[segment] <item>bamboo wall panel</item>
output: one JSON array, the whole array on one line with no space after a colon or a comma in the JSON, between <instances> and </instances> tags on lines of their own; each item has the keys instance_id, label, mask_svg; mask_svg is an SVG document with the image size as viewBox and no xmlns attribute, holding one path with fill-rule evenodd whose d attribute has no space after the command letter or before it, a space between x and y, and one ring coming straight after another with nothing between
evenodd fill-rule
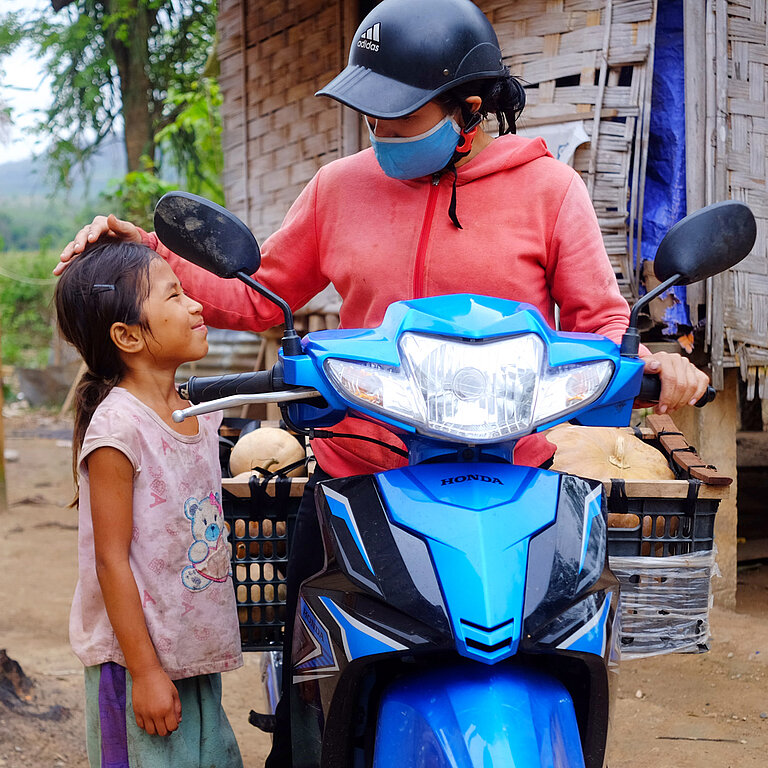
<instances>
[{"instance_id":1,"label":"bamboo wall panel","mask_svg":"<svg viewBox=\"0 0 768 768\"><path fill-rule=\"evenodd\" d=\"M746 202L756 216L758 227L757 243L746 260L715 281L712 312L708 319L711 327L713 372L716 386L722 383L723 367L738 366L747 385L747 397L768 398L768 232L768 193L765 188L768 174L768 32L765 0L710 0L709 11L714 13L715 45L715 92L719 95L718 112L728 117L715 127L718 176L711 202L726 197Z\"/></svg>"},{"instance_id":2,"label":"bamboo wall panel","mask_svg":"<svg viewBox=\"0 0 768 768\"><path fill-rule=\"evenodd\" d=\"M588 185L604 237L604 241L623 295L631 302L637 297L637 276L634 254L628 244L630 229L641 214L641 187L647 143L647 104L649 99L655 20L655 0L488 0L479 3L496 28L509 69L526 84L527 105L518 125L524 128L581 119L592 141L578 149L573 163ZM634 190L629 188L634 177Z\"/></svg>"},{"instance_id":3,"label":"bamboo wall panel","mask_svg":"<svg viewBox=\"0 0 768 768\"><path fill-rule=\"evenodd\" d=\"M520 126L528 127L579 119L593 140L578 151L573 164L586 180L596 210L607 250L623 294L630 302L637 297L637 273L628 235L640 213L646 139L646 129L655 20L655 0L480 0L479 4L496 28L509 69L526 83L528 102ZM222 0L219 19L221 78L224 101L225 194L228 208L247 221L260 240L278 227L290 205L317 169L341 154L341 108L312 95L344 65L349 41L343 40L342 29L349 27L349 3L317 0L272 0L258 3L241 0ZM358 142L347 139L345 146L352 150ZM630 178L636 186L630 195Z\"/></svg>"},{"instance_id":4,"label":"bamboo wall panel","mask_svg":"<svg viewBox=\"0 0 768 768\"><path fill-rule=\"evenodd\" d=\"M227 207L247 222L258 239L262 240L278 228L290 205L319 167L339 156L339 108L313 95L340 70L342 45L337 4L314 0L270 0L266 2L247 2L243 0L221 0L218 24L223 104L224 183Z\"/></svg>"}]
</instances>

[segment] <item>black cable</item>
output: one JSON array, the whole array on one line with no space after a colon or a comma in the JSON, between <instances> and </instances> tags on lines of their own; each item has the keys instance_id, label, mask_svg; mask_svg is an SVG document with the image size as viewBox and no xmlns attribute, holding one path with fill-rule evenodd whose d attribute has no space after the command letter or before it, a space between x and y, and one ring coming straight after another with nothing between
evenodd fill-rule
<instances>
[{"instance_id":1,"label":"black cable","mask_svg":"<svg viewBox=\"0 0 768 768\"><path fill-rule=\"evenodd\" d=\"M307 429L299 427L292 422L288 416L287 411L287 406L281 404L280 407L284 422L289 429L299 434L305 435L311 439L318 438L322 439L343 438L357 439L372 443L383 447L404 458L408 458L408 452L398 448L386 442L365 436L352 434L331 432L326 430L319 430L312 428Z\"/></svg>"}]
</instances>

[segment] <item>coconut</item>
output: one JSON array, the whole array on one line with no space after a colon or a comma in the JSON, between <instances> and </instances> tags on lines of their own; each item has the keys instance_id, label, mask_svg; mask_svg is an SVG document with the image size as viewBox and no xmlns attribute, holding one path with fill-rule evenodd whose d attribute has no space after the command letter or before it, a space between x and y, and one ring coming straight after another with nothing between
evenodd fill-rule
<instances>
[{"instance_id":1,"label":"coconut","mask_svg":"<svg viewBox=\"0 0 768 768\"><path fill-rule=\"evenodd\" d=\"M272 427L261 427L247 433L238 439L230 454L229 466L232 477L257 469L270 473L292 464L306 457L305 449L299 441L286 430ZM286 473L289 477L305 476L306 466L302 465Z\"/></svg>"}]
</instances>

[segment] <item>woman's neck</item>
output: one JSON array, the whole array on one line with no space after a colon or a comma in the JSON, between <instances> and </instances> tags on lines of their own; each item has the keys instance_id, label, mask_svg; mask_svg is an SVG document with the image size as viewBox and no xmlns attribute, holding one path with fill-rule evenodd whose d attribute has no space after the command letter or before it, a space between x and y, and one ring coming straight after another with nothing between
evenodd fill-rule
<instances>
[{"instance_id":1,"label":"woman's neck","mask_svg":"<svg viewBox=\"0 0 768 768\"><path fill-rule=\"evenodd\" d=\"M468 155L467 155L457 162L454 167L458 168L465 164L475 157L484 149L492 143L493 137L489 134L485 132L482 128L479 128L473 142L471 150Z\"/></svg>"}]
</instances>

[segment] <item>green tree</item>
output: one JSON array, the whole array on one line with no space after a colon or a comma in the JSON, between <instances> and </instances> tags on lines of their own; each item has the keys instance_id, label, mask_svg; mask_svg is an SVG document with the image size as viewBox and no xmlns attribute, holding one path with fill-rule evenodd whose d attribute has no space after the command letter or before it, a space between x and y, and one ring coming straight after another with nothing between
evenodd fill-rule
<instances>
[{"instance_id":1,"label":"green tree","mask_svg":"<svg viewBox=\"0 0 768 768\"><path fill-rule=\"evenodd\" d=\"M5 24L0 24L0 58L5 55L11 52L15 46L18 35L18 26L14 16L10 15ZM0 143L7 141L7 133L11 123L11 110L0 92ZM0 88L2 88L2 79L4 72L0 67Z\"/></svg>"},{"instance_id":2,"label":"green tree","mask_svg":"<svg viewBox=\"0 0 768 768\"><path fill-rule=\"evenodd\" d=\"M223 168L223 155L221 141L220 93L217 83L212 78L204 77L187 92L170 91L167 104L177 117L155 135L155 143L160 155L165 157L178 174L186 190L204 196L224 206L223 190L220 179ZM154 162L149 156L143 156L144 170L131 171L123 178L112 182L111 187L103 197L106 207L122 218L129 220L146 229L153 229L152 212L157 202L164 193L177 188L178 184L160 179L154 172Z\"/></svg>"},{"instance_id":3,"label":"green tree","mask_svg":"<svg viewBox=\"0 0 768 768\"><path fill-rule=\"evenodd\" d=\"M51 78L53 102L44 113L38 129L51 136L50 155L52 167L65 182L74 166L85 162L106 136L118 129L124 134L128 173L146 172L148 157L151 170L158 166L156 135L173 125L186 108L176 95L194 93L211 54L215 36L216 0L52 0L52 8L34 12L17 11L0 16L0 42L32 41Z\"/></svg>"}]
</instances>

